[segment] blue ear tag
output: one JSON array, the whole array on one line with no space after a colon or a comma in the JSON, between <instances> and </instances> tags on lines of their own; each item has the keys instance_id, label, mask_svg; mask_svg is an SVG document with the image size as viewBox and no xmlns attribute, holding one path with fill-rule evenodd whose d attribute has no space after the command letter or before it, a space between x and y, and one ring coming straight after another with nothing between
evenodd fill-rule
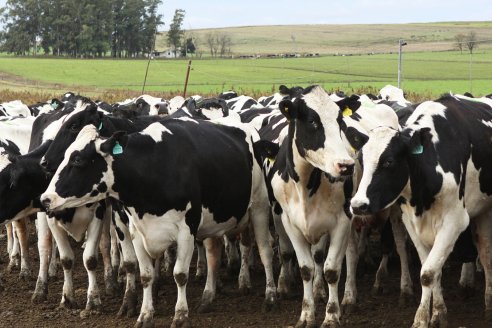
<instances>
[{"instance_id":1,"label":"blue ear tag","mask_svg":"<svg viewBox=\"0 0 492 328\"><path fill-rule=\"evenodd\" d=\"M101 129L102 131L103 125L102 120L100 124L98 127L99 132Z\"/></svg>"},{"instance_id":2,"label":"blue ear tag","mask_svg":"<svg viewBox=\"0 0 492 328\"><path fill-rule=\"evenodd\" d=\"M417 146L412 150L412 154L416 155L424 153L423 152L423 145L419 145Z\"/></svg>"},{"instance_id":3,"label":"blue ear tag","mask_svg":"<svg viewBox=\"0 0 492 328\"><path fill-rule=\"evenodd\" d=\"M115 146L114 146L112 151L113 155L118 155L123 153L123 149L121 145L120 146L119 142L116 142Z\"/></svg>"},{"instance_id":4,"label":"blue ear tag","mask_svg":"<svg viewBox=\"0 0 492 328\"><path fill-rule=\"evenodd\" d=\"M55 109L58 107L57 103L56 102L52 102L51 105L52 108Z\"/></svg>"}]
</instances>

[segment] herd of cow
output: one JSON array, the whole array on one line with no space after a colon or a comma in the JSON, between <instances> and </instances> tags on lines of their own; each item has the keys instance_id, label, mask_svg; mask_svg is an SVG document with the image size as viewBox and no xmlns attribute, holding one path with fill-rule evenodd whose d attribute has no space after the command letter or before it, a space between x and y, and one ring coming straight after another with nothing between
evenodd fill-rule
<instances>
[{"instance_id":1,"label":"herd of cow","mask_svg":"<svg viewBox=\"0 0 492 328\"><path fill-rule=\"evenodd\" d=\"M322 327L339 327L342 312L347 313L357 303L356 268L371 223L380 221L392 231L401 265L401 302L413 297L413 286L409 271L406 246L407 235L414 244L422 265L420 272L422 294L412 327L446 327L447 311L441 288L442 267L456 244L460 247L463 264L460 280L461 288L473 287L476 264L485 272L485 320L492 318L492 96L445 95L436 100L413 104L405 99L402 90L387 85L378 96L329 94L320 86L281 88L274 96L257 99L228 92L206 99L199 97L165 99L143 96L112 105L70 93L48 102L27 106L17 101L0 105L0 182L0 223L7 225L8 245L12 267L20 262L21 276L31 275L26 229L27 218L35 213L40 263L33 303L47 300L48 276L53 271L58 249L64 277L61 307L74 306L72 275L74 256L68 237L84 242L83 261L88 275L87 304L80 316L90 315L101 306L95 271L99 246L103 258L106 293L112 293L117 288L114 271L119 267L126 276L126 288L119 316L137 314L136 274L138 269L144 295L136 327L153 327L153 287L162 260L171 265L178 292L172 327L190 327L186 290L193 251L198 248L197 275L207 275L199 311L206 311L215 298L221 254L225 243L228 257L240 256L239 289L251 289L249 264L252 240L256 242L266 278L264 307L267 311L291 291L295 270L299 270L303 285L302 309L296 327L315 327L315 301L322 299L327 305ZM281 267L277 283L274 277L271 221L278 239ZM347 270L344 297L339 304L338 285L345 257ZM384 271L388 261L387 251L383 257L378 271ZM382 276L378 273L373 287L378 288Z\"/></svg>"}]
</instances>

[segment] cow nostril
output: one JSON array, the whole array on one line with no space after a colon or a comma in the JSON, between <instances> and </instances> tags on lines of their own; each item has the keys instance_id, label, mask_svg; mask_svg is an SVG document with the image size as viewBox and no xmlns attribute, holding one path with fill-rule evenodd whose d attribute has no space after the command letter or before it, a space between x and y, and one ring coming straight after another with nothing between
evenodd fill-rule
<instances>
[{"instance_id":1,"label":"cow nostril","mask_svg":"<svg viewBox=\"0 0 492 328\"><path fill-rule=\"evenodd\" d=\"M338 163L337 166L339 171L341 175L348 176L353 174L354 170L354 164L348 164Z\"/></svg>"},{"instance_id":2,"label":"cow nostril","mask_svg":"<svg viewBox=\"0 0 492 328\"><path fill-rule=\"evenodd\" d=\"M49 208L51 204L51 200L49 198L45 198L45 199L41 201L42 206L46 209L50 209Z\"/></svg>"},{"instance_id":3,"label":"cow nostril","mask_svg":"<svg viewBox=\"0 0 492 328\"><path fill-rule=\"evenodd\" d=\"M354 214L358 215L367 214L369 211L369 204L367 203L363 203L356 206L352 206L352 210Z\"/></svg>"},{"instance_id":4,"label":"cow nostril","mask_svg":"<svg viewBox=\"0 0 492 328\"><path fill-rule=\"evenodd\" d=\"M47 169L48 165L48 162L43 158L40 163L40 164L42 168Z\"/></svg>"}]
</instances>

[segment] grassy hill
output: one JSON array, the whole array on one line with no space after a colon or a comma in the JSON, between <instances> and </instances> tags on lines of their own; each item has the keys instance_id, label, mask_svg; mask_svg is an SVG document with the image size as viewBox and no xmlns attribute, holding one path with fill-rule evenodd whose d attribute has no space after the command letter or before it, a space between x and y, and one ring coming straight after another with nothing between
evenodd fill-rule
<instances>
[{"instance_id":1,"label":"grassy hill","mask_svg":"<svg viewBox=\"0 0 492 328\"><path fill-rule=\"evenodd\" d=\"M408 43L405 51L436 51L449 50L454 47L454 36L460 33L467 34L471 31L475 31L480 40L492 40L492 25L492 21L489 22L451 22L407 24L371 24L349 25L295 25L235 27L214 29L200 29L186 31L186 34L198 40L198 46L207 54L206 35L215 32L228 34L232 41L231 51L235 54L255 54L284 53L289 52L331 54L340 53L351 53L355 54L372 52L377 53L397 51L398 39L405 39ZM157 49L163 50L167 48L165 32L159 34L156 43ZM492 48L492 41L489 41L484 47Z\"/></svg>"}]
</instances>

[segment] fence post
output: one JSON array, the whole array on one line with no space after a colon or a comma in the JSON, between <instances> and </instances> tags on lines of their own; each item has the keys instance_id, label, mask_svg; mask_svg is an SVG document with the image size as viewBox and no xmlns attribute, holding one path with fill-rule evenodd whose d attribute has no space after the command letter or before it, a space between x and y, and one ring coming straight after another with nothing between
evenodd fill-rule
<instances>
[{"instance_id":1,"label":"fence post","mask_svg":"<svg viewBox=\"0 0 492 328\"><path fill-rule=\"evenodd\" d=\"M402 39L400 39L399 42L399 50L398 55L399 53L398 70L398 88L401 88L401 81L402 63L402 47L408 44Z\"/></svg>"},{"instance_id":2,"label":"fence post","mask_svg":"<svg viewBox=\"0 0 492 328\"><path fill-rule=\"evenodd\" d=\"M192 60L189 60L188 67L187 66L187 71L186 75L184 88L183 97L184 98L186 99L186 94L188 82L189 76L190 71L191 67Z\"/></svg>"}]
</instances>

